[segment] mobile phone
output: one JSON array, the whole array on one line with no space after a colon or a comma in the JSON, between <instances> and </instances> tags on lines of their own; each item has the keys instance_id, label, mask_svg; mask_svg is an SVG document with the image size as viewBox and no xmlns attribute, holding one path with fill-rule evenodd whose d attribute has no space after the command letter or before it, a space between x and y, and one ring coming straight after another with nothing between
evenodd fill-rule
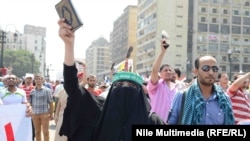
<instances>
[{"instance_id":1,"label":"mobile phone","mask_svg":"<svg viewBox=\"0 0 250 141\"><path fill-rule=\"evenodd\" d=\"M164 39L166 40L164 41L163 41L163 45L166 50L170 45L169 38L169 37L168 33L164 30L163 29L161 35L163 40Z\"/></svg>"}]
</instances>

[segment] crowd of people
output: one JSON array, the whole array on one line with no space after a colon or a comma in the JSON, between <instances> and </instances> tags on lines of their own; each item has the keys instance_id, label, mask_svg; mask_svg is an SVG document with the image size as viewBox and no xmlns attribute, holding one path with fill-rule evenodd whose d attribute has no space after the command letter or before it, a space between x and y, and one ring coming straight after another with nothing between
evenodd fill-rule
<instances>
[{"instance_id":1,"label":"crowd of people","mask_svg":"<svg viewBox=\"0 0 250 141\"><path fill-rule=\"evenodd\" d=\"M58 20L59 29L59 35L65 45L65 53L63 65L63 79L58 81L53 85L45 81L42 75L36 74L33 76L27 75L21 84L15 75L6 75L3 79L3 87L0 92L0 104L6 105L14 103L27 104L27 116L31 116L33 131L33 137L37 141L41 141L41 135L43 135L44 141L49 141L49 121L55 119L56 127L55 141L117 141L119 140L130 141L132 136L132 125L137 124L160 125L231 125L250 124L250 97L249 86L250 72L243 74L236 74L232 83L228 78L227 72L220 72L216 59L209 55L201 56L195 59L193 72L194 76L192 82L185 82L180 79L181 75L181 70L173 67L162 60L166 54L169 46L165 39L160 40L161 50L154 62L152 68L151 73L147 80L137 74L130 71L112 72L112 81L109 85L103 82L98 85L96 74L86 74L86 70L79 72L76 67L76 62L74 54L74 45L75 35L70 26L62 19ZM8 95L15 95L15 99L11 97Z\"/></svg>"}]
</instances>

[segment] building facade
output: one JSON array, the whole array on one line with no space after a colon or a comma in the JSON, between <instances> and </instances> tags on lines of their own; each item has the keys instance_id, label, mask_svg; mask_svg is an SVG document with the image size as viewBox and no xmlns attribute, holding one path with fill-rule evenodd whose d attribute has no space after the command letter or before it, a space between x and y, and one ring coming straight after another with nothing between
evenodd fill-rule
<instances>
[{"instance_id":1,"label":"building facade","mask_svg":"<svg viewBox=\"0 0 250 141\"><path fill-rule=\"evenodd\" d=\"M208 54L214 56L217 60L219 64L220 71L227 72L232 80L234 74L241 72L249 72L250 68L250 60L249 56L250 48L250 0L190 0L189 7L189 21L188 42L188 58L193 62L195 58L199 56Z\"/></svg>"},{"instance_id":2,"label":"building facade","mask_svg":"<svg viewBox=\"0 0 250 141\"><path fill-rule=\"evenodd\" d=\"M161 64L168 64L175 68L179 68L182 70L182 74L186 74L187 54L187 38L188 4L188 0L176 0L172 1L168 0L138 0L138 16L137 23L138 21L137 36L137 60L136 71L144 75L150 75L152 68L153 63L157 56L161 50L160 43L162 30L164 30L169 34L170 38L170 46L167 50L166 54Z\"/></svg>"},{"instance_id":3,"label":"building facade","mask_svg":"<svg viewBox=\"0 0 250 141\"><path fill-rule=\"evenodd\" d=\"M133 50L131 54L130 59L133 59L133 63L135 67L136 62L136 58L137 48L136 43L137 45L136 31L137 33L137 6L128 5L124 10L123 14L117 19L115 21L113 25L113 29L111 34L110 36L111 56L111 61L116 64L118 64L125 60L129 47L133 47ZM134 70L131 71L135 71L135 68Z\"/></svg>"},{"instance_id":4,"label":"building facade","mask_svg":"<svg viewBox=\"0 0 250 141\"><path fill-rule=\"evenodd\" d=\"M110 68L111 64L110 59L110 48L109 43L105 38L101 37L100 38L92 42L92 43L86 50L86 66L87 74L92 74L96 75L98 80L101 81L105 80L104 79L104 76L109 76L110 74Z\"/></svg>"}]
</instances>

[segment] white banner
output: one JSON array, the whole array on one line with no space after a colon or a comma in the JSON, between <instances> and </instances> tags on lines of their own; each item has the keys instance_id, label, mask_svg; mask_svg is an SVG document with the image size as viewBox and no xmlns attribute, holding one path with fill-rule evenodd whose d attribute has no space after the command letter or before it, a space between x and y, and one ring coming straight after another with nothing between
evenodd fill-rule
<instances>
[{"instance_id":1,"label":"white banner","mask_svg":"<svg viewBox=\"0 0 250 141\"><path fill-rule=\"evenodd\" d=\"M17 105L0 105L0 140L3 141L32 141L32 130L31 117L26 117L25 112L27 107L23 104L19 104Z\"/></svg>"}]
</instances>

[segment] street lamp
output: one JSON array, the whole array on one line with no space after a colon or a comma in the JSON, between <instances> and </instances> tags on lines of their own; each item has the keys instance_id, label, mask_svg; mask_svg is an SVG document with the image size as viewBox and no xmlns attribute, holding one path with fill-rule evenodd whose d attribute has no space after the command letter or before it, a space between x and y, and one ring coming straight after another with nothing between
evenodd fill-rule
<instances>
[{"instance_id":1,"label":"street lamp","mask_svg":"<svg viewBox=\"0 0 250 141\"><path fill-rule=\"evenodd\" d=\"M228 53L229 67L229 81L231 81L231 75L232 71L231 73L232 60L231 58L232 50L230 49L228 49Z\"/></svg>"},{"instance_id":2,"label":"street lamp","mask_svg":"<svg viewBox=\"0 0 250 141\"><path fill-rule=\"evenodd\" d=\"M47 79L50 80L50 71L49 73L51 65L52 64L48 65L46 70L47 72Z\"/></svg>"}]
</instances>

